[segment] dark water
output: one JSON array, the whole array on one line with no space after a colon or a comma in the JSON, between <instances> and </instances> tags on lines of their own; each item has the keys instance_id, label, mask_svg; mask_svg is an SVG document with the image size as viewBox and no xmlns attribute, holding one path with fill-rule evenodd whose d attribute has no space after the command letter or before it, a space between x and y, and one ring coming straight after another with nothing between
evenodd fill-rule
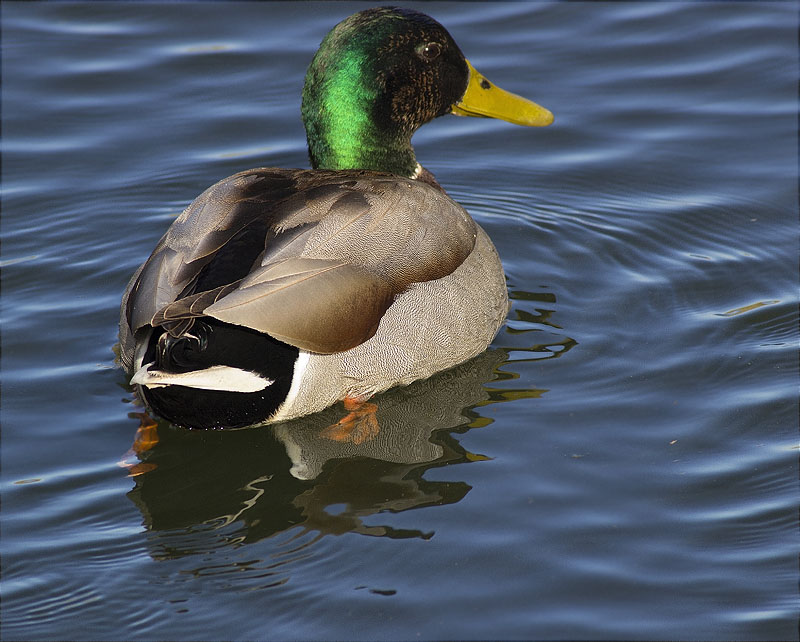
<instances>
[{"instance_id":1,"label":"dark water","mask_svg":"<svg viewBox=\"0 0 800 642\"><path fill-rule=\"evenodd\" d=\"M324 442L318 431L332 420L325 414L273 429L195 434L160 425L160 442L131 478L120 465L139 422L124 375L113 366L118 304L124 285L172 219L195 195L220 178L250 166L306 166L299 97L304 69L323 34L363 4L262 4L2 3L2 639L394 639L511 638L798 639L798 302L797 149L798 9L796 3L425 4L423 8L447 26L475 66L501 86L541 102L557 115L552 128L532 131L489 120L442 118L414 138L419 158L491 234L505 263L514 309L490 352L463 367L379 398L381 437L357 450Z\"/></svg>"}]
</instances>

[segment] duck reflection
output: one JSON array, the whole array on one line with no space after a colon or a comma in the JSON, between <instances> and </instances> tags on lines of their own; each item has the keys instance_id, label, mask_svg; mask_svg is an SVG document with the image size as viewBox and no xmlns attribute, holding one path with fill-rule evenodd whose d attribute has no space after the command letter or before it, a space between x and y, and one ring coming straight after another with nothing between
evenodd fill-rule
<instances>
[{"instance_id":1,"label":"duck reflection","mask_svg":"<svg viewBox=\"0 0 800 642\"><path fill-rule=\"evenodd\" d=\"M422 476L429 468L486 459L465 450L451 433L490 423L473 409L492 402L492 390L485 383L510 376L497 368L507 357L507 351L499 349L487 352L462 365L406 387L393 389L375 398L380 431L375 437L360 444L335 441L323 436L324 429L337 421L344 411L340 407L290 422L254 429L221 432L179 430L163 422L158 425L158 444L140 455L145 472L137 476L129 497L141 509L146 527L152 530L182 529L203 524L214 527L238 522L245 530L237 532L237 541L255 541L297 526L323 535L355 532L371 536L429 538L433 533L364 524L365 517L386 511L398 512L426 506L443 505L460 501L471 489L465 482L427 481ZM527 391L526 396L536 396L537 391Z\"/></svg>"}]
</instances>

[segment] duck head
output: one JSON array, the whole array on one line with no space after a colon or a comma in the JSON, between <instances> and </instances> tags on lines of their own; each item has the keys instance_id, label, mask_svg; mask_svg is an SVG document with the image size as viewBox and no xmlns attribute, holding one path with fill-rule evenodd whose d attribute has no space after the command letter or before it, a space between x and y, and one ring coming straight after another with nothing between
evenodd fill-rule
<instances>
[{"instance_id":1,"label":"duck head","mask_svg":"<svg viewBox=\"0 0 800 642\"><path fill-rule=\"evenodd\" d=\"M334 27L323 40L307 71L303 92L302 115L306 129L311 165L316 169L370 169L413 178L419 170L410 138L420 126L444 114L498 118L524 126L546 126L554 120L548 110L528 100L505 91L491 83L473 68L451 36L437 21L422 13L407 9L384 7L364 10L347 18Z\"/></svg>"}]
</instances>

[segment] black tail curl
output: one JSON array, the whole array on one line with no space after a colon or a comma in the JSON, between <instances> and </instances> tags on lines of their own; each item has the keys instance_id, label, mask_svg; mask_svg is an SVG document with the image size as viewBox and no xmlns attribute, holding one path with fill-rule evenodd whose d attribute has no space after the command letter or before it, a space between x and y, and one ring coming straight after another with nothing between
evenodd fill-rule
<instances>
[{"instance_id":1,"label":"black tail curl","mask_svg":"<svg viewBox=\"0 0 800 642\"><path fill-rule=\"evenodd\" d=\"M208 318L198 319L178 337L173 336L159 327L155 328L146 353L144 363L153 363L153 369L174 373L183 373L201 370L221 365L249 371L272 381L272 384L257 392L235 392L200 389L177 385L148 388L141 386L141 393L146 403L155 413L171 422L184 427L206 429L243 427L263 422L273 414L285 400L291 386L298 349L261 333Z\"/></svg>"}]
</instances>

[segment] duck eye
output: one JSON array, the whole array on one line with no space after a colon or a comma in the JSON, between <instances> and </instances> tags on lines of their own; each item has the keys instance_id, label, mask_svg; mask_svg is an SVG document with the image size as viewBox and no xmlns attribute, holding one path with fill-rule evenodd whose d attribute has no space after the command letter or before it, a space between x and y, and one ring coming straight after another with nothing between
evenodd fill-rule
<instances>
[{"instance_id":1,"label":"duck eye","mask_svg":"<svg viewBox=\"0 0 800 642\"><path fill-rule=\"evenodd\" d=\"M422 45L417 48L417 53L423 60L431 62L441 54L441 45L436 42L431 42L426 44Z\"/></svg>"}]
</instances>

